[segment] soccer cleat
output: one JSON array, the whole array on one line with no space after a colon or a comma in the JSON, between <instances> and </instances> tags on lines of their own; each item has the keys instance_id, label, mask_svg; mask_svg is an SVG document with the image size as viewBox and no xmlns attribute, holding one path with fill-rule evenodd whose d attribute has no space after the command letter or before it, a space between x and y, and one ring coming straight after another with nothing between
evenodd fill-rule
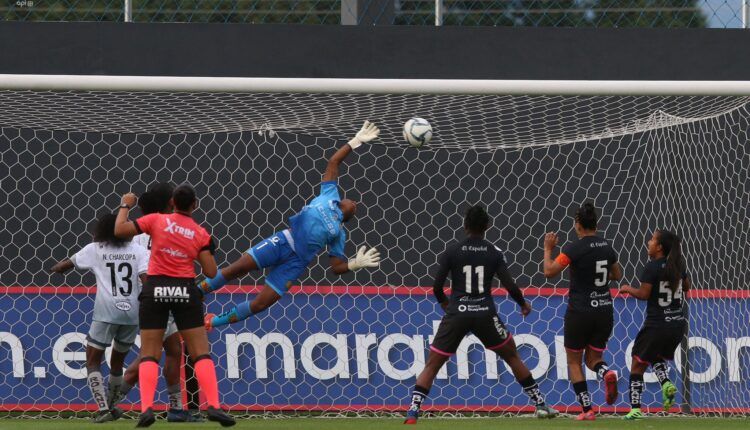
<instances>
[{"instance_id":1,"label":"soccer cleat","mask_svg":"<svg viewBox=\"0 0 750 430\"><path fill-rule=\"evenodd\" d=\"M201 422L205 422L205 420L200 410L196 409L189 409L188 412L188 421L186 422L195 422L193 423Z\"/></svg>"},{"instance_id":2,"label":"soccer cleat","mask_svg":"<svg viewBox=\"0 0 750 430\"><path fill-rule=\"evenodd\" d=\"M107 410L99 410L92 419L91 421L94 423L103 423L111 421L114 421L115 419L111 413Z\"/></svg>"},{"instance_id":3,"label":"soccer cleat","mask_svg":"<svg viewBox=\"0 0 750 430\"><path fill-rule=\"evenodd\" d=\"M662 391L663 407L664 411L668 411L673 405L675 401L675 396L677 389L675 385L672 382L668 381L662 385Z\"/></svg>"},{"instance_id":4,"label":"soccer cleat","mask_svg":"<svg viewBox=\"0 0 750 430\"><path fill-rule=\"evenodd\" d=\"M577 421L593 421L597 418L593 410L588 410L590 411L580 413L575 419Z\"/></svg>"},{"instance_id":5,"label":"soccer cleat","mask_svg":"<svg viewBox=\"0 0 750 430\"><path fill-rule=\"evenodd\" d=\"M188 412L182 409L178 409L170 408L167 413L167 422L188 422L190 416Z\"/></svg>"},{"instance_id":6,"label":"soccer cleat","mask_svg":"<svg viewBox=\"0 0 750 430\"><path fill-rule=\"evenodd\" d=\"M615 403L617 399L618 394L617 379L617 374L614 370L610 370L605 373L603 378L605 383L606 389L606 403L611 405Z\"/></svg>"},{"instance_id":7,"label":"soccer cleat","mask_svg":"<svg viewBox=\"0 0 750 430\"><path fill-rule=\"evenodd\" d=\"M410 409L407 411L406 418L404 424L412 425L416 424L419 416L419 411L416 409Z\"/></svg>"},{"instance_id":8,"label":"soccer cleat","mask_svg":"<svg viewBox=\"0 0 750 430\"><path fill-rule=\"evenodd\" d=\"M644 414L642 413L640 408L632 408L630 412L623 417L624 420L637 420L645 418Z\"/></svg>"},{"instance_id":9,"label":"soccer cleat","mask_svg":"<svg viewBox=\"0 0 750 430\"><path fill-rule=\"evenodd\" d=\"M220 423L222 427L228 427L233 426L237 423L234 418L224 412L223 410L209 406L207 411L208 421L215 421Z\"/></svg>"},{"instance_id":10,"label":"soccer cleat","mask_svg":"<svg viewBox=\"0 0 750 430\"><path fill-rule=\"evenodd\" d=\"M124 414L123 410L116 406L109 410L113 418L113 420L117 420L121 418Z\"/></svg>"},{"instance_id":11,"label":"soccer cleat","mask_svg":"<svg viewBox=\"0 0 750 430\"><path fill-rule=\"evenodd\" d=\"M541 419L551 419L556 417L559 413L558 411L548 406L545 405L536 407L535 416Z\"/></svg>"},{"instance_id":12,"label":"soccer cleat","mask_svg":"<svg viewBox=\"0 0 750 430\"><path fill-rule=\"evenodd\" d=\"M145 412L141 413L136 428L143 428L150 427L155 422L156 418L154 412L152 408L148 408Z\"/></svg>"},{"instance_id":13,"label":"soccer cleat","mask_svg":"<svg viewBox=\"0 0 750 430\"><path fill-rule=\"evenodd\" d=\"M204 320L204 326L207 332L211 332L213 330L212 321L212 320L216 315L212 313L209 313L205 315Z\"/></svg>"}]
</instances>

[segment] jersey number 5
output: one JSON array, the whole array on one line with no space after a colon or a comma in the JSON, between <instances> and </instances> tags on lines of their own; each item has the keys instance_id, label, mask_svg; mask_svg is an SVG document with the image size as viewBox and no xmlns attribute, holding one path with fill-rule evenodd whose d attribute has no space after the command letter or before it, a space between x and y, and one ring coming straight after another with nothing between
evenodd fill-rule
<instances>
[{"instance_id":1,"label":"jersey number 5","mask_svg":"<svg viewBox=\"0 0 750 430\"><path fill-rule=\"evenodd\" d=\"M481 294L484 290L484 266L478 266L474 268L474 271L477 275L478 280L478 284L477 293ZM463 266L463 271L466 276L466 283L465 287L466 293L471 294L472 286L472 266L468 265Z\"/></svg>"},{"instance_id":2,"label":"jersey number 5","mask_svg":"<svg viewBox=\"0 0 750 430\"><path fill-rule=\"evenodd\" d=\"M120 275L123 282L127 284L127 289L120 288L120 293L124 296L130 296L132 292L132 276L133 272L132 267L129 263L121 263L117 269ZM112 296L117 296L117 274L115 268L115 263L107 263L106 266L110 269L112 292ZM123 269L125 269L126 274L123 276Z\"/></svg>"},{"instance_id":3,"label":"jersey number 5","mask_svg":"<svg viewBox=\"0 0 750 430\"><path fill-rule=\"evenodd\" d=\"M599 260L601 261L596 261L595 268L596 275L594 281L595 286L600 287L607 285L608 281L608 271L607 260Z\"/></svg>"}]
</instances>

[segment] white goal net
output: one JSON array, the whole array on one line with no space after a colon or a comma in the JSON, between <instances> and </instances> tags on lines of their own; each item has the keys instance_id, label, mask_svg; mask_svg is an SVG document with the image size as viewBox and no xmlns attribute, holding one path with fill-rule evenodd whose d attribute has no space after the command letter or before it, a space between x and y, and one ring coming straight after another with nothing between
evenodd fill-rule
<instances>
[{"instance_id":1,"label":"white goal net","mask_svg":"<svg viewBox=\"0 0 750 430\"><path fill-rule=\"evenodd\" d=\"M436 258L452 240L462 237L463 210L472 203L484 203L494 220L486 238L501 247L534 312L523 320L513 302L497 290L498 309L550 404L571 412L578 406L568 380L562 338L567 277L546 281L540 273L542 233L558 230L562 244L574 238L572 210L585 201L593 201L601 214L600 231L618 251L627 282L634 282L646 261L645 240L657 227L680 232L695 290L690 295L688 348L671 367L671 376L681 390L677 402L697 413L748 413L750 409L750 161L748 98L719 96L565 96L234 93L0 90L0 265L0 410L54 413L95 409L85 381L84 345L94 301L94 277L88 274L49 275L48 267L90 242L89 226L99 213L116 208L121 194L130 190L140 193L159 181L194 184L201 202L195 218L210 229L217 242L219 265L232 261L252 244L287 226L287 219L316 194L321 174L333 150L368 118L383 129L380 140L348 158L339 184L344 195L362 203L357 219L348 224L347 255L363 244L378 247L385 258L379 269L337 276L330 273L326 256L315 263L288 295L262 315L210 333L222 402L236 411L350 412L404 411L441 313L430 291ZM503 362L469 337L440 374L423 409L450 412L521 412L530 410L528 400ZM621 375L620 392L626 392L632 342L643 321L644 304L622 296L615 298L615 330L605 357ZM257 272L205 300L207 310L218 314L253 296L264 278ZM435 137L424 149L409 148L401 139L401 124L415 115L431 121ZM643 404L658 411L662 402L653 375L647 374ZM595 405L604 405L604 394L589 374ZM627 410L624 394L615 405L602 411ZM124 402L137 404L137 389Z\"/></svg>"}]
</instances>

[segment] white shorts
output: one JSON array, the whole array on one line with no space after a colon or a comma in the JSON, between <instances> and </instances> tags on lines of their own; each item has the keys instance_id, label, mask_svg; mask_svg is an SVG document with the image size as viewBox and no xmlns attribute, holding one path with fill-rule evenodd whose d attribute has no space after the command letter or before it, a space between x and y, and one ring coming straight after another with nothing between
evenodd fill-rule
<instances>
[{"instance_id":1,"label":"white shorts","mask_svg":"<svg viewBox=\"0 0 750 430\"><path fill-rule=\"evenodd\" d=\"M112 344L113 349L119 352L127 352L133 345L138 333L138 325L122 325L96 321L92 321L90 329L87 338L88 345L100 350L104 350Z\"/></svg>"}]
</instances>

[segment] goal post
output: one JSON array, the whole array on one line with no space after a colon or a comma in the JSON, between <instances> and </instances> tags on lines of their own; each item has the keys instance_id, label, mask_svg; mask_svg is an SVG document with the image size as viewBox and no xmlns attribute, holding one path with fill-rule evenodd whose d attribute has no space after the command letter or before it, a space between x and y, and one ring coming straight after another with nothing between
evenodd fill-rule
<instances>
[{"instance_id":1,"label":"goal post","mask_svg":"<svg viewBox=\"0 0 750 430\"><path fill-rule=\"evenodd\" d=\"M486 237L503 249L511 271L535 310L525 319L500 288L494 292L499 311L550 404L573 413L577 404L568 382L562 339L567 277L547 280L540 273L542 234L558 230L563 244L573 239L571 209L590 200L601 213L600 231L619 253L625 282L635 282L646 261L645 238L657 227L680 232L694 289L689 295L690 333L670 375L695 413L750 413L750 281L747 268L750 264L750 81L513 81L0 75L0 183L3 188L0 261L8 262L0 275L0 410L56 413L91 409L81 358L93 303L93 277L82 272L51 276L45 268L90 242L88 226L99 212L117 207L122 192L141 192L160 180L195 185L201 203L195 218L208 227L217 241L219 265L231 262L252 244L286 226L288 218L317 193L321 175L331 151L369 119L382 128L380 139L347 159L340 182L342 194L361 203L358 217L348 224L347 255L361 245L378 246L384 258L380 268L339 277L330 273L326 256L316 260L289 293L267 313L210 334L223 403L232 410L262 412L397 412L405 409L441 313L431 296L432 269L448 243L462 236L462 213L470 203L485 203L493 220ZM528 400L504 364L469 337L439 375L424 410L451 412L529 412ZM626 392L632 342L643 321L644 304L618 295L615 299L615 329L605 356L622 376L619 391ZM218 313L258 293L263 273L254 273L206 300L207 311ZM431 121L435 136L425 148L413 149L401 141L402 124L414 115ZM644 405L658 411L660 403L654 376L647 373ZM588 382L596 405L604 405L602 391L593 379ZM628 404L623 395L606 413L624 411ZM125 403L138 403L135 390Z\"/></svg>"}]
</instances>

